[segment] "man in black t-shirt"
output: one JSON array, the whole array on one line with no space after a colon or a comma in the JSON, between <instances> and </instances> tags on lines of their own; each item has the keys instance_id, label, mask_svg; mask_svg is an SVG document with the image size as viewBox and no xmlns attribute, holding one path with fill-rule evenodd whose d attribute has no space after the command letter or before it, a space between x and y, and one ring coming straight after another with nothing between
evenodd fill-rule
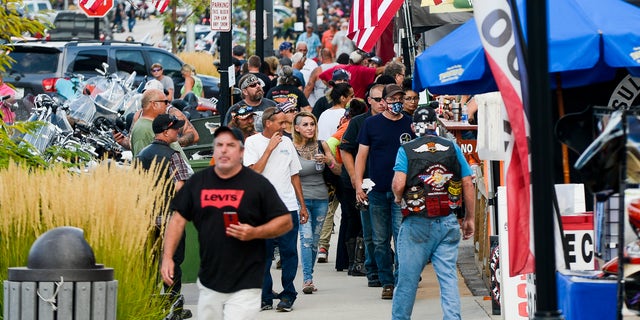
<instances>
[{"instance_id":1,"label":"man in black t-shirt","mask_svg":"<svg viewBox=\"0 0 640 320\"><path fill-rule=\"evenodd\" d=\"M241 165L244 154L243 136L239 129L222 126L214 132L214 152L215 166L207 168L193 175L175 196L170 207L174 213L170 221L166 232L161 272L163 281L169 285L173 284L173 253L183 232L187 221L192 221L198 232L201 263L198 278L200 293L197 315L202 319L228 319L255 318L260 310L261 291L266 260L265 239L277 237L291 230L293 225L290 213L278 195L274 187L265 177Z\"/></svg>"}]
</instances>

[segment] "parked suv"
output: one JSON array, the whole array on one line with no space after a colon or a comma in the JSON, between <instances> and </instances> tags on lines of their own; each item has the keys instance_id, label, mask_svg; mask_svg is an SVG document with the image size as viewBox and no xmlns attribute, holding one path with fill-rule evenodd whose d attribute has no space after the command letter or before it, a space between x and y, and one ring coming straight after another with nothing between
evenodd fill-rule
<instances>
[{"instance_id":1,"label":"parked suv","mask_svg":"<svg viewBox=\"0 0 640 320\"><path fill-rule=\"evenodd\" d=\"M49 29L49 40L81 40L86 39L88 40L95 39L95 20L98 19L99 23L98 32L101 40L112 40L113 36L109 21L106 17L99 18L93 18L87 17L84 13L76 11L62 11L58 11L53 21L55 28Z\"/></svg>"},{"instance_id":2,"label":"parked suv","mask_svg":"<svg viewBox=\"0 0 640 320\"><path fill-rule=\"evenodd\" d=\"M146 75L151 80L150 70L152 63L159 63L163 65L165 75L173 79L177 94L185 83L180 71L184 62L170 52L146 44L125 42L108 41L104 42L94 41L73 41L69 42L49 41L31 41L15 44L13 49L8 55L16 61L5 73L4 81L15 86L17 91L25 95L35 95L46 92L55 92L55 83L59 78L67 77L71 74L83 74L85 79L98 75L95 69L102 69L102 63L108 63L110 73L123 71L129 73L136 72L135 84L141 83ZM203 84L205 97L218 97L219 87L219 78L203 75L198 75Z\"/></svg>"}]
</instances>

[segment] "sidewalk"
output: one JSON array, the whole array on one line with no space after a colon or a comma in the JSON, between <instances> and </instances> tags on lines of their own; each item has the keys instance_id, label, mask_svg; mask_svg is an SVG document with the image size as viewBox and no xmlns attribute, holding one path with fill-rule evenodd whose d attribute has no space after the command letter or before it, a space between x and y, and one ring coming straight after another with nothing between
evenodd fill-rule
<instances>
[{"instance_id":1,"label":"sidewalk","mask_svg":"<svg viewBox=\"0 0 640 320\"><path fill-rule=\"evenodd\" d=\"M309 295L303 294L301 290L302 281L301 266L299 265L295 285L299 293L292 312L284 313L273 310L261 311L257 319L264 320L276 319L280 320L293 319L323 320L330 319L362 319L379 320L391 318L391 300L380 299L382 288L368 288L366 277L356 277L348 276L346 272L335 272L335 250L330 250L329 263L316 264L314 272L314 282L319 291ZM432 266L428 265L423 272L422 276L423 280L420 284L412 318L417 319L443 319L440 304L438 283ZM466 270L464 279L460 273L458 285L461 295L462 310L461 315L464 320L500 319L500 316L491 316L491 302L482 295L474 296L469 288L465 284L465 280L473 286L482 283L476 270L475 276ZM196 307L198 296L198 290L196 284L184 284L183 289L187 306L195 314L193 319L197 319ZM473 259L473 249L471 240L461 242L459 262L461 269L469 269L463 267L463 260ZM275 262L272 268L275 292L282 289L279 281L280 271L275 269ZM336 248L337 233L332 236L331 243L331 248ZM486 294L486 288L475 288L476 294ZM279 301L275 300L274 306Z\"/></svg>"}]
</instances>

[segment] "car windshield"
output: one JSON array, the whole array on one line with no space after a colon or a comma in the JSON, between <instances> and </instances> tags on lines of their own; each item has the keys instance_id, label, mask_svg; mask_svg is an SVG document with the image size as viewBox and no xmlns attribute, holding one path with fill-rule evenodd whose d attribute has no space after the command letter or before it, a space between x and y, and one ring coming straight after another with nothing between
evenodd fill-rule
<instances>
[{"instance_id":1,"label":"car windshield","mask_svg":"<svg viewBox=\"0 0 640 320\"><path fill-rule=\"evenodd\" d=\"M57 70L58 64L58 57L61 52L27 52L13 51L10 55L16 62L11 67L11 72L15 72L25 74L42 74L53 73Z\"/></svg>"}]
</instances>

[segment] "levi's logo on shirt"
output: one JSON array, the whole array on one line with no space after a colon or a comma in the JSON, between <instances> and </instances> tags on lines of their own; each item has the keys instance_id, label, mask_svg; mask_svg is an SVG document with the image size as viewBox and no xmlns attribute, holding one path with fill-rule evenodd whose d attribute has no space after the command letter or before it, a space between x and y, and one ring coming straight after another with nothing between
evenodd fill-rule
<instances>
[{"instance_id":1,"label":"levi's logo on shirt","mask_svg":"<svg viewBox=\"0 0 640 320\"><path fill-rule=\"evenodd\" d=\"M211 206L221 209L226 206L230 206L237 209L244 193L244 190L235 190L213 189L205 189L201 191L201 204L202 208L206 207Z\"/></svg>"}]
</instances>

